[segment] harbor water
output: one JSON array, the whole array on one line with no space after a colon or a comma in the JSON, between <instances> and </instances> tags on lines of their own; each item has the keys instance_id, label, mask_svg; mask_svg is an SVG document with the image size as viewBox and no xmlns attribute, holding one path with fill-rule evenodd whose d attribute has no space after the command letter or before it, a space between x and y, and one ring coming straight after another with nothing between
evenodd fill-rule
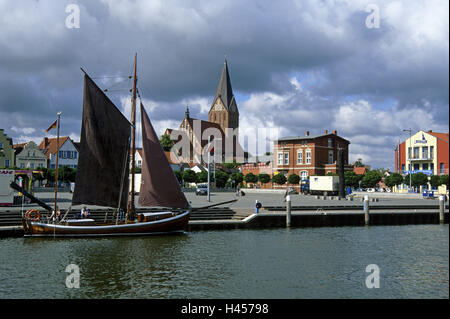
<instances>
[{"instance_id":1,"label":"harbor water","mask_svg":"<svg viewBox=\"0 0 450 319\"><path fill-rule=\"evenodd\" d=\"M0 239L0 298L284 298L449 298L449 225L427 225L358 227L339 227L213 231L203 231L167 236L112 238L12 238ZM367 278L374 275L373 264L379 270L378 287L368 288ZM70 285L73 274L79 274L79 288ZM69 265L75 265L79 272L71 272Z\"/></svg>"}]
</instances>

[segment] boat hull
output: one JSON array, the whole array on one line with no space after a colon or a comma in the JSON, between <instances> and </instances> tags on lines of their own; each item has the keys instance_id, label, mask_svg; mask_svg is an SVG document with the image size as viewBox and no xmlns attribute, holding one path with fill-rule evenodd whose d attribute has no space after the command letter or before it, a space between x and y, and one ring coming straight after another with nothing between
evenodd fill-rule
<instances>
[{"instance_id":1,"label":"boat hull","mask_svg":"<svg viewBox=\"0 0 450 319\"><path fill-rule=\"evenodd\" d=\"M190 215L190 212L185 212L170 217L158 220L146 222L136 222L120 224L79 226L46 223L24 219L22 222L24 230L24 236L29 237L69 237L116 236L151 235L186 231Z\"/></svg>"}]
</instances>

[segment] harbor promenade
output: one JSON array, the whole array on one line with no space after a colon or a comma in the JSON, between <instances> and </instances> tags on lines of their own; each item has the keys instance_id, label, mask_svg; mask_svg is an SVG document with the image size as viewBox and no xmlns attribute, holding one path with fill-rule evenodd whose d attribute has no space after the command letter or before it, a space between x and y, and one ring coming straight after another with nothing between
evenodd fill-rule
<instances>
[{"instance_id":1,"label":"harbor promenade","mask_svg":"<svg viewBox=\"0 0 450 319\"><path fill-rule=\"evenodd\" d=\"M425 199L391 195L389 196L376 196L380 194L363 193L355 195L352 200L344 199L339 199L335 196L329 196L325 199L314 196L294 194L290 195L292 220L291 227L346 226L364 226L363 195L369 195L370 200L370 225L393 225L439 223L439 203L437 199ZM233 192L223 192L211 193L209 202L206 196L198 196L191 192L184 193L193 208L200 208L233 200L237 201L213 207L196 210L191 214L188 231L203 230L247 228L286 227L286 203L283 191L249 190L244 190L246 196L238 196ZM22 213L30 209L37 209L44 211L41 207L35 204L26 204L9 207L0 207L0 237L13 236L21 236L23 233L20 222ZM94 220L103 221L106 211L111 217L113 210L98 206L88 206ZM58 204L63 213L70 207L72 193L66 192L58 194ZM53 207L53 193L36 193L36 197ZM255 201L261 202L262 208L255 215ZM448 202L446 202L444 220L448 224ZM79 210L79 206L73 207L69 215ZM136 210L140 211L144 209L138 205Z\"/></svg>"}]
</instances>

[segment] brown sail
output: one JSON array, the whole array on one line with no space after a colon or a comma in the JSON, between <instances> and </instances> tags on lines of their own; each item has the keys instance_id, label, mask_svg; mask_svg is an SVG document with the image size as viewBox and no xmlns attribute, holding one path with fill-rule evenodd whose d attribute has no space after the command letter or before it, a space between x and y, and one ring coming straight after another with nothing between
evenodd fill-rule
<instances>
[{"instance_id":1,"label":"brown sail","mask_svg":"<svg viewBox=\"0 0 450 319\"><path fill-rule=\"evenodd\" d=\"M144 108L141 102L142 146L143 157L141 185L139 199L140 206L154 206L176 208L188 208L189 205L183 193L170 165L152 125Z\"/></svg>"},{"instance_id":2,"label":"brown sail","mask_svg":"<svg viewBox=\"0 0 450 319\"><path fill-rule=\"evenodd\" d=\"M84 82L83 109L79 156L72 205L85 204L114 207L118 207L120 202L120 207L126 209L129 184L128 175L130 128L130 123L96 84L85 73ZM125 168L127 172L123 173Z\"/></svg>"}]
</instances>

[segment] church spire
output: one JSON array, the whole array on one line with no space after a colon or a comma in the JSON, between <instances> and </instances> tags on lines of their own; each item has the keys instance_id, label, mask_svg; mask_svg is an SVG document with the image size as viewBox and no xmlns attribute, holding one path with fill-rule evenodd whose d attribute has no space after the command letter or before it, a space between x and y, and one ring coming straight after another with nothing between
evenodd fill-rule
<instances>
[{"instance_id":1,"label":"church spire","mask_svg":"<svg viewBox=\"0 0 450 319\"><path fill-rule=\"evenodd\" d=\"M232 89L227 63L226 57L225 55L224 62L224 63L216 93L214 100L214 101L219 97L220 97L226 109L228 110L234 97Z\"/></svg>"},{"instance_id":2,"label":"church spire","mask_svg":"<svg viewBox=\"0 0 450 319\"><path fill-rule=\"evenodd\" d=\"M188 105L186 105L185 118L189 119L190 118L189 109Z\"/></svg>"}]
</instances>

